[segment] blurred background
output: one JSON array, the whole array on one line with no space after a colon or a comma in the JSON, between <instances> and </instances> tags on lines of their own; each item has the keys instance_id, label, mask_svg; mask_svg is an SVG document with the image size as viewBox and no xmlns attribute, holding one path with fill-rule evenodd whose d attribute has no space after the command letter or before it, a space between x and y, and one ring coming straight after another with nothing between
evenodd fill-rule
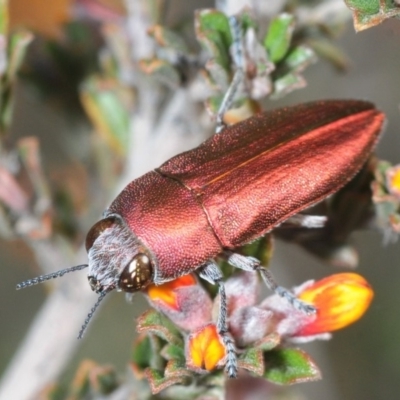
<instances>
[{"instance_id":1,"label":"blurred background","mask_svg":"<svg viewBox=\"0 0 400 400\"><path fill-rule=\"evenodd\" d=\"M97 220L115 192L115 185L128 183L117 179L128 163L139 163L144 170L134 169L137 175L154 166L149 165L158 149L149 150L156 142L144 147L142 158L120 152L117 142L110 157L105 154L115 138L95 134L91 119L85 116L95 101L89 88L86 92L86 100L75 91L86 76L104 68L96 63L95 56L110 40L110 36L105 40L101 27L104 21L117 25L126 23L124 4L116 2L76 2L61 0L51 2L12 0L10 4L11 22L14 28L23 26L35 32L41 38L33 41L21 69L21 77L14 84L14 115L7 131L6 145L11 148L24 138L35 136L40 149L41 173L50 188L41 193L43 200L51 196L55 200L56 226L74 245L67 248L61 239L56 242L68 254L75 248L80 258L76 263L86 263L85 253L78 252L84 230ZM304 346L321 368L324 377L320 382L297 385L289 389L301 398L313 400L322 399L397 399L400 392L400 314L400 241L384 245L382 233L376 230L356 231L351 237L351 243L359 252L359 271L374 287L375 297L370 309L360 321L344 330L335 333L332 340ZM284 98L266 103L268 108L325 98L350 98L370 100L386 113L388 122L385 134L376 152L378 157L396 164L400 159L400 113L399 109L400 21L393 19L366 31L355 33L349 10L340 28L340 34L333 42L348 58L347 70L340 70L322 58L304 71L307 87L287 94ZM0 373L5 372L52 287L43 285L16 292L15 284L43 272L37 265L38 248L29 244L35 239L18 236L0 239L1 278L0 305L1 334L0 347ZM135 319L147 306L142 296L136 296L133 304L128 304L122 294L112 293L96 315L73 358L61 376L62 381L69 382L81 360L88 358L100 363L115 365L121 374L125 371L135 333ZM297 246L278 240L271 268L277 280L286 287L312 279L317 279L338 271ZM172 28L184 23L190 32L193 9L215 7L212 1L167 1L163 23ZM72 22L77 15L86 20L85 28L73 31L67 41L61 24ZM204 136L192 134L185 138L186 149L202 141ZM51 268L56 270L70 266L71 258L63 260L62 255ZM89 294L91 301L83 303L82 316L88 313L97 296ZM84 270L74 278L85 282L81 289L90 293ZM130 101L139 93L132 91L119 97L119 102ZM47 229L46 215L43 211L40 235ZM168 148L170 140L166 132L161 142ZM50 48L55 56L50 60L43 55ZM69 73L75 76L75 88L67 78ZM212 121L201 122L209 133ZM93 168L101 170L93 176ZM62 43L61 50L53 43ZM58 346L63 347L63 335ZM134 85L125 81L126 88ZM42 337L44 345L49 337ZM72 316L65 314L66 322Z\"/></svg>"}]
</instances>

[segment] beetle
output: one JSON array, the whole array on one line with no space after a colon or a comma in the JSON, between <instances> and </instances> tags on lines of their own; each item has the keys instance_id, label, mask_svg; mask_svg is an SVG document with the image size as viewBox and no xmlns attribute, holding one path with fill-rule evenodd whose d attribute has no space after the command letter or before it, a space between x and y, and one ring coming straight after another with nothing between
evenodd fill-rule
<instances>
[{"instance_id":1,"label":"beetle","mask_svg":"<svg viewBox=\"0 0 400 400\"><path fill-rule=\"evenodd\" d=\"M308 103L261 113L225 129L196 148L173 157L158 168L131 182L117 197L103 214L103 218L92 227L85 238L88 255L88 265L74 267L26 281L18 285L18 289L80 269L88 267L89 286L100 296L80 331L80 338L95 309L106 294L115 289L129 293L140 291L153 283L158 285L195 271L203 278L218 285L221 298L217 327L227 349L226 369L229 376L236 376L237 370L235 346L228 332L226 317L226 301L222 275L214 261L216 257L222 257L234 266L246 270L259 271L266 284L305 313L314 313L315 309L299 300L289 291L275 284L270 274L256 259L235 253L235 249L262 236L295 214L322 200L339 189L353 177L366 161L377 142L384 122L384 114L376 109L372 103L358 100L329 100Z\"/></svg>"}]
</instances>

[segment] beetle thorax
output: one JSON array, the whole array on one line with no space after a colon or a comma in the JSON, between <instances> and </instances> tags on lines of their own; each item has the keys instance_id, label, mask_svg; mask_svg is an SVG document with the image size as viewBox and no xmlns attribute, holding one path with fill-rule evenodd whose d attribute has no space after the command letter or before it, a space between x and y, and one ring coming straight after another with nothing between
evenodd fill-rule
<instances>
[{"instance_id":1,"label":"beetle thorax","mask_svg":"<svg viewBox=\"0 0 400 400\"><path fill-rule=\"evenodd\" d=\"M109 291L113 289L118 289L118 284L119 278L123 270L138 252L140 246L140 242L127 226L122 223L116 223L102 232L94 242L88 252L89 266L88 276L94 278L98 283L96 292Z\"/></svg>"}]
</instances>

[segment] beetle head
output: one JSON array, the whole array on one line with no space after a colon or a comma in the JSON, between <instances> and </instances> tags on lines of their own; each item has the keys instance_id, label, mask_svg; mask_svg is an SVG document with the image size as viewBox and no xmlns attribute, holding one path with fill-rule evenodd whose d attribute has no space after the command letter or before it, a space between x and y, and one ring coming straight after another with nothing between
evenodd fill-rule
<instances>
[{"instance_id":1,"label":"beetle head","mask_svg":"<svg viewBox=\"0 0 400 400\"><path fill-rule=\"evenodd\" d=\"M67 273L89 268L88 279L92 290L99 294L99 298L89 313L79 333L78 338L82 338L87 326L100 303L108 292L114 289L131 293L141 290L153 282L154 276L154 268L156 261L150 252L127 226L118 214L110 214L95 224L88 233L86 239L86 249L88 253L89 263L68 268L27 280L18 284L15 288L20 289L60 277Z\"/></svg>"},{"instance_id":2,"label":"beetle head","mask_svg":"<svg viewBox=\"0 0 400 400\"><path fill-rule=\"evenodd\" d=\"M119 216L114 214L106 217L95 224L88 233L86 239L86 249L88 253L89 263L88 279L92 290L98 293L108 292L114 289L130 293L138 291L144 288L153 282L153 267L154 263L149 251L126 225Z\"/></svg>"}]
</instances>

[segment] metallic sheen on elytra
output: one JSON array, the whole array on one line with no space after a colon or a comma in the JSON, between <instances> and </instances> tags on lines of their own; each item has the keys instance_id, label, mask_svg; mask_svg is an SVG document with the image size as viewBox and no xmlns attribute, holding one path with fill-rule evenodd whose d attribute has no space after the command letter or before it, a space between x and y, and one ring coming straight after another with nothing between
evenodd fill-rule
<instances>
[{"instance_id":1,"label":"metallic sheen on elytra","mask_svg":"<svg viewBox=\"0 0 400 400\"><path fill-rule=\"evenodd\" d=\"M215 135L196 148L175 156L160 167L131 182L119 195L104 214L105 219L116 218L118 224L123 223L132 233L135 242L150 259L153 267L152 282L159 284L191 272L226 249L233 249L261 236L292 215L323 199L340 188L352 178L365 162L377 142L384 120L384 115L369 102L353 100L331 100L303 104L258 114ZM118 275L125 266L120 264Z\"/></svg>"}]
</instances>

